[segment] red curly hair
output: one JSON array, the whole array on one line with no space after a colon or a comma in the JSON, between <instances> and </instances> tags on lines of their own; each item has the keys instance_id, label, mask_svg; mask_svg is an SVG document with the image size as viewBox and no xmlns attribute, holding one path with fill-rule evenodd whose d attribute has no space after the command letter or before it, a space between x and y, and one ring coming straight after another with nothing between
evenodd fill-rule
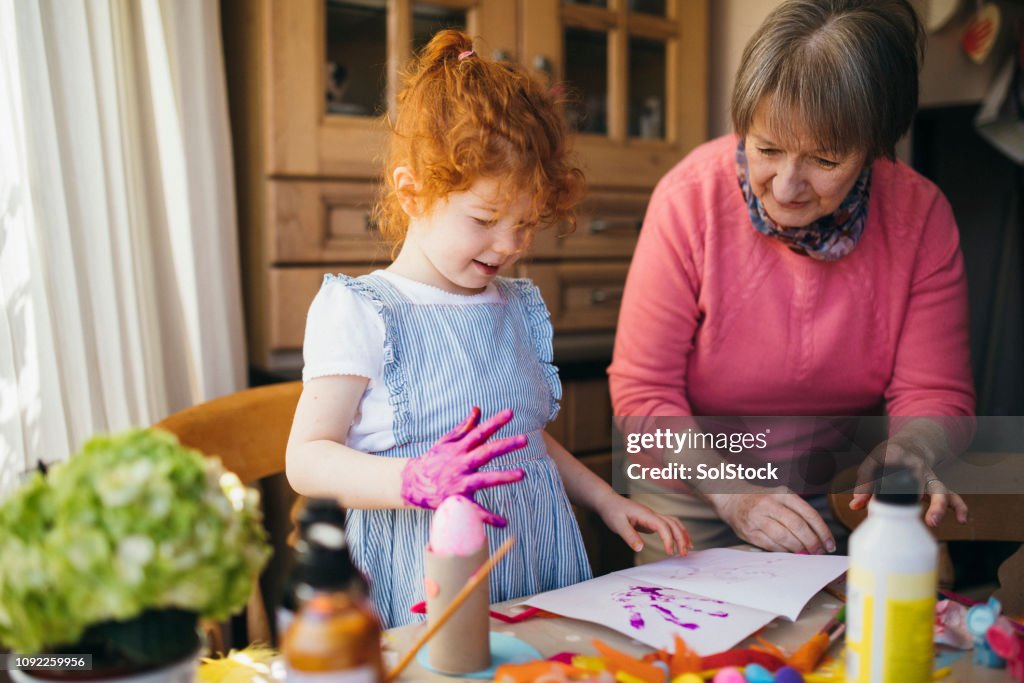
<instances>
[{"instance_id":1,"label":"red curly hair","mask_svg":"<svg viewBox=\"0 0 1024 683\"><path fill-rule=\"evenodd\" d=\"M472 41L464 32L443 29L434 36L404 74L404 86L397 98L397 114L391 125L391 143L381 195L374 214L383 237L399 247L405 237L409 223L394 182L394 169L407 166L415 179L418 208L424 212L451 193L465 191L480 178L491 178L499 182L499 198L506 206L522 195L532 197L525 222L547 226L564 221L570 230L575 227L575 209L584 194L585 184L582 171L570 159L565 126L552 92L515 64L486 59L472 52Z\"/></svg>"}]
</instances>

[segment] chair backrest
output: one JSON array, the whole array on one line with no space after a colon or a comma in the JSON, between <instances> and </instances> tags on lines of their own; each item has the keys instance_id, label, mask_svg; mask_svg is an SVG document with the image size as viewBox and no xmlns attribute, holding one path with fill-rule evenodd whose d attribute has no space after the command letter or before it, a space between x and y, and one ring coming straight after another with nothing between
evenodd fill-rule
<instances>
[{"instance_id":1,"label":"chair backrest","mask_svg":"<svg viewBox=\"0 0 1024 683\"><path fill-rule=\"evenodd\" d=\"M285 471L285 450L296 406L302 390L302 382L296 381L248 389L190 407L169 416L155 425L176 435L183 444L220 457L226 468L236 473L242 481L249 482Z\"/></svg>"},{"instance_id":2,"label":"chair backrest","mask_svg":"<svg viewBox=\"0 0 1024 683\"><path fill-rule=\"evenodd\" d=\"M295 381L249 389L199 404L170 415L154 426L175 434L182 444L199 450L208 455L220 457L226 469L233 471L244 482L251 483L268 476L284 472L286 446L296 406L302 390L302 382ZM249 642L271 643L271 631L266 607L257 579L246 610L247 638ZM212 651L226 652L227 637L223 625L213 628L206 624Z\"/></svg>"}]
</instances>

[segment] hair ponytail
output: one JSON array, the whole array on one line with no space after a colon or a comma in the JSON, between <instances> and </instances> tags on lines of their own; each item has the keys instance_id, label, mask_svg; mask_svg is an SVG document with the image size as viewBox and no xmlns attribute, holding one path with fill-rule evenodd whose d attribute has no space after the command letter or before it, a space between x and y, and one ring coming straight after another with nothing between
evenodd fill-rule
<instances>
[{"instance_id":1,"label":"hair ponytail","mask_svg":"<svg viewBox=\"0 0 1024 683\"><path fill-rule=\"evenodd\" d=\"M421 52L416 61L420 69L431 68L440 65L445 65L460 62L459 56L473 51L473 43L468 35L460 31L452 29L444 29L435 34Z\"/></svg>"},{"instance_id":2,"label":"hair ponytail","mask_svg":"<svg viewBox=\"0 0 1024 683\"><path fill-rule=\"evenodd\" d=\"M404 75L391 128L391 140L381 197L374 214L384 239L400 245L409 226L394 184L393 171L400 166L408 167L416 179L417 205L424 211L452 192L466 191L476 180L486 177L498 181L504 199L530 196L529 220L546 226L563 220L572 228L575 224L575 208L585 192L582 172L569 156L567 132L554 96L549 89L518 65L484 58L474 52L472 41L464 32L449 29L438 32L410 64Z\"/></svg>"}]
</instances>

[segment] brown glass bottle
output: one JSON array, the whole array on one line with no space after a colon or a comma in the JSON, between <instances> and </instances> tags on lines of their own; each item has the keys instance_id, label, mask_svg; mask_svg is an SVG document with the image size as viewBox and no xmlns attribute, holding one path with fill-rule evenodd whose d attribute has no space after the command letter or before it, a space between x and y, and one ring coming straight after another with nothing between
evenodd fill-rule
<instances>
[{"instance_id":1,"label":"brown glass bottle","mask_svg":"<svg viewBox=\"0 0 1024 683\"><path fill-rule=\"evenodd\" d=\"M344 511L335 500L319 498L300 498L293 510L293 520L296 527L293 538L289 536L289 544L294 546L295 553L285 579L280 603L275 612L275 625L278 645L283 642L284 635L300 605L301 595L305 592L308 598L310 590L303 573L308 570L308 563L302 560L308 553L307 532L311 525L322 522L344 529L345 519ZM345 565L339 570L351 574L351 588L366 598L369 593L368 583L365 578L352 564L348 556L339 558L341 564Z\"/></svg>"},{"instance_id":2,"label":"brown glass bottle","mask_svg":"<svg viewBox=\"0 0 1024 683\"><path fill-rule=\"evenodd\" d=\"M284 637L282 651L287 666L289 683L378 683L384 679L380 643L380 627L361 590L354 589L352 572L356 571L351 562L342 530L336 526L318 523L310 526L307 533L308 547L300 561L304 566L301 606Z\"/></svg>"}]
</instances>

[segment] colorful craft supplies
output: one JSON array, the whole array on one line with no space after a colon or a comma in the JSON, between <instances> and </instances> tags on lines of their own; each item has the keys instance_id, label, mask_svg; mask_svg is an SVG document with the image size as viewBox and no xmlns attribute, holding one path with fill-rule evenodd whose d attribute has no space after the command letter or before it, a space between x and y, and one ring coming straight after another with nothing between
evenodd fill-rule
<instances>
[{"instance_id":1,"label":"colorful craft supplies","mask_svg":"<svg viewBox=\"0 0 1024 683\"><path fill-rule=\"evenodd\" d=\"M845 621L845 605L842 605L824 627L807 641L792 655L787 660L787 664L793 668L803 673L810 673L815 669L829 647L834 640L833 635L837 633L841 634Z\"/></svg>"},{"instance_id":2,"label":"colorful craft supplies","mask_svg":"<svg viewBox=\"0 0 1024 683\"><path fill-rule=\"evenodd\" d=\"M1000 621L998 621L989 628L986 635L989 645L993 652L1005 660L1009 675L1015 680L1024 681L1024 638Z\"/></svg>"},{"instance_id":3,"label":"colorful craft supplies","mask_svg":"<svg viewBox=\"0 0 1024 683\"><path fill-rule=\"evenodd\" d=\"M586 671L558 662L546 660L540 660L519 664L504 664L498 667L495 673L495 683L532 683L538 679L559 680L571 680L587 674Z\"/></svg>"},{"instance_id":4,"label":"colorful craft supplies","mask_svg":"<svg viewBox=\"0 0 1024 683\"><path fill-rule=\"evenodd\" d=\"M704 669L716 669L728 666L743 667L753 663L759 664L770 671L777 670L787 663L775 652L768 652L752 649L734 649L701 658L701 663Z\"/></svg>"},{"instance_id":5,"label":"colorful craft supplies","mask_svg":"<svg viewBox=\"0 0 1024 683\"><path fill-rule=\"evenodd\" d=\"M974 645L973 662L978 665L993 668L1002 668L1007 663L991 647L985 633L997 622L1001 612L1001 605L998 600L993 597L986 603L976 604L968 610L966 618L967 630L974 636Z\"/></svg>"},{"instance_id":6,"label":"colorful craft supplies","mask_svg":"<svg viewBox=\"0 0 1024 683\"><path fill-rule=\"evenodd\" d=\"M774 675L764 667L755 663L746 665L744 672L747 683L773 683L775 679Z\"/></svg>"},{"instance_id":7,"label":"colorful craft supplies","mask_svg":"<svg viewBox=\"0 0 1024 683\"><path fill-rule=\"evenodd\" d=\"M666 677L663 671L652 664L641 661L625 653L621 652L599 640L595 638L593 645L608 664L610 668L618 673L624 673L642 683L664 683Z\"/></svg>"},{"instance_id":8,"label":"colorful craft supplies","mask_svg":"<svg viewBox=\"0 0 1024 683\"><path fill-rule=\"evenodd\" d=\"M681 637L677 636L673 653L663 649L636 658L595 639L593 643L598 655L586 655L563 652L547 660L517 665L503 665L495 679L501 683L521 683L538 680L569 683L602 681L620 683L724 683L811 683L842 680L841 670L832 671L836 662L805 676L796 668L785 663L782 651L766 642L763 649L736 649L701 657L688 647ZM821 633L834 628L842 621L842 614L838 614Z\"/></svg>"},{"instance_id":9,"label":"colorful craft supplies","mask_svg":"<svg viewBox=\"0 0 1024 683\"><path fill-rule=\"evenodd\" d=\"M677 634L674 637L675 649L669 661L671 675L676 676L687 673L697 673L702 667L702 658L696 652L689 648L681 636Z\"/></svg>"},{"instance_id":10,"label":"colorful craft supplies","mask_svg":"<svg viewBox=\"0 0 1024 683\"><path fill-rule=\"evenodd\" d=\"M775 683L804 683L804 678L801 672L794 668L789 666L784 666L775 672Z\"/></svg>"},{"instance_id":11,"label":"colorful craft supplies","mask_svg":"<svg viewBox=\"0 0 1024 683\"><path fill-rule=\"evenodd\" d=\"M672 679L672 683L704 683L704 679L699 675L695 673L684 673Z\"/></svg>"}]
</instances>

